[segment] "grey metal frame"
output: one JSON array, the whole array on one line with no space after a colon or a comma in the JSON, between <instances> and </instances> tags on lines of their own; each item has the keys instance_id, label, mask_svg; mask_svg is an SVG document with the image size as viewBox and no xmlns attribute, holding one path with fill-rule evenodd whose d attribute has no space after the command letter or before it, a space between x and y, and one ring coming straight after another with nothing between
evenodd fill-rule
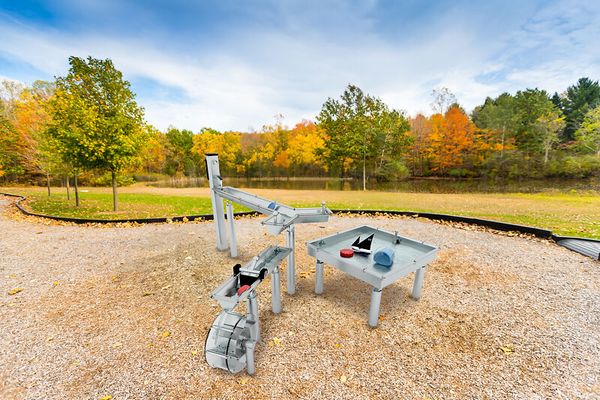
<instances>
[{"instance_id":1,"label":"grey metal frame","mask_svg":"<svg viewBox=\"0 0 600 400\"><path fill-rule=\"evenodd\" d=\"M210 189L215 228L217 236L217 250L225 250L229 247L231 257L237 257L237 243L235 235L233 202L239 204L268 216L260 223L265 226L270 234L277 235L285 231L287 246L292 249L288 257L287 268L287 294L294 294L296 281L295 270L295 232L294 225L300 223L326 222L332 213L322 201L321 207L305 208L296 208L281 204L232 187L223 186L219 166L218 155L211 154L205 156ZM227 242L223 205L223 199L227 200L227 218L229 226L229 246Z\"/></svg>"},{"instance_id":2,"label":"grey metal frame","mask_svg":"<svg viewBox=\"0 0 600 400\"><path fill-rule=\"evenodd\" d=\"M328 264L372 286L371 299L368 322L371 327L376 327L378 323L382 289L410 273L415 272L412 294L413 299L420 299L427 264L433 260L437 253L437 247L408 238L370 226L361 226L307 242L307 248L308 254L316 259L315 294L322 294L324 290L324 263ZM342 258L339 254L340 249L349 247L357 236L369 235L375 233L372 247L375 251L378 247L387 246L395 249L394 264L389 268L378 266L373 262L373 254L365 256L357 255L351 258Z\"/></svg>"}]
</instances>

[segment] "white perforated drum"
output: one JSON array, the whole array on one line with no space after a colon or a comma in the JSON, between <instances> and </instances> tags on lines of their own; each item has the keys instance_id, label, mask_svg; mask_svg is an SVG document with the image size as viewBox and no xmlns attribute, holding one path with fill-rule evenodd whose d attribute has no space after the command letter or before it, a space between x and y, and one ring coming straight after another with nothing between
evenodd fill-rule
<instances>
[{"instance_id":1,"label":"white perforated drum","mask_svg":"<svg viewBox=\"0 0 600 400\"><path fill-rule=\"evenodd\" d=\"M245 343L250 337L250 332L246 325L246 317L237 313L229 311L222 311L215 320L208 334L205 345L205 355L207 363L213 367L223 369L233 373L239 372L245 368L246 364L246 352Z\"/></svg>"}]
</instances>

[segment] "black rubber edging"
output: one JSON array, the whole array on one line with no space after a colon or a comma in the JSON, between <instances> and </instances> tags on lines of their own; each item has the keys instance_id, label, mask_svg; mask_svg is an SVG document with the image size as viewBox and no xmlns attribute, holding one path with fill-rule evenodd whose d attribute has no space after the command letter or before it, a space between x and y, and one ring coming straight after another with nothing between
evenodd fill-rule
<instances>
[{"instance_id":1,"label":"black rubber edging","mask_svg":"<svg viewBox=\"0 0 600 400\"><path fill-rule=\"evenodd\" d=\"M564 239L578 239L596 241L592 239L562 236L554 234L549 230L530 226L514 224L491 220L469 217L446 214L423 212L391 210L333 209L333 214L384 214L415 217L420 217L432 220L446 221L464 223L477 225L501 231L511 231L528 234L538 237L548 239L552 239L556 241ZM55 220L80 224L91 223L103 224L110 223L157 223L176 222L200 220L213 220L213 214L204 214L184 216L148 218L120 219L91 219L64 217L42 214L29 211L22 206L21 202L27 199L23 196L9 193L0 193L0 195L20 198L14 203L21 213L26 215ZM256 216L261 214L255 211L247 212L236 212L235 216Z\"/></svg>"},{"instance_id":2,"label":"black rubber edging","mask_svg":"<svg viewBox=\"0 0 600 400\"><path fill-rule=\"evenodd\" d=\"M19 211L25 215L49 219L57 221L68 222L79 224L97 224L120 223L136 223L140 224L151 223L157 223L178 222L200 220L213 220L213 214L204 214L185 216L166 217L144 218L120 219L93 219L65 217L56 216L32 212L25 209L21 203L22 201L26 200L26 196L0 192L0 195L19 198L15 203L15 205ZM247 212L238 212L234 214L237 216L256 216L261 214L252 210Z\"/></svg>"}]
</instances>

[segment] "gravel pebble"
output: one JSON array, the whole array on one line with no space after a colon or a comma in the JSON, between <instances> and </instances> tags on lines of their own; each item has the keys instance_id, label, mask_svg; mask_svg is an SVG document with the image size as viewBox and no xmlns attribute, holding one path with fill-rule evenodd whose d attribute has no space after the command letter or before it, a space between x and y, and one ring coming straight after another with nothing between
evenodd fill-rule
<instances>
[{"instance_id":1,"label":"gravel pebble","mask_svg":"<svg viewBox=\"0 0 600 400\"><path fill-rule=\"evenodd\" d=\"M208 296L231 272L234 262L226 252L216 252L213 222L112 227L59 225L5 215L0 216L0 399L111 399L238 398L284 398L531 399L600 398L600 264L550 242L520 235L501 235L482 229L421 219L378 216L333 217L328 224L296 225L298 282L295 296L285 294L285 274L282 279L283 311L279 316L270 312L270 283L260 287L262 341L257 347L257 374L251 377L244 373L234 375L210 368L204 361L203 348L207 331L220 309ZM305 241L364 224L372 225L439 246L438 259L429 266L421 301L410 299L411 275L383 290L380 327L372 330L367 324L370 286L326 266L324 295L314 295L314 259L307 256ZM256 218L240 218L237 224L240 261L247 261L270 243L284 244L283 237L268 236ZM6 208L10 201L0 198L0 208Z\"/></svg>"}]
</instances>

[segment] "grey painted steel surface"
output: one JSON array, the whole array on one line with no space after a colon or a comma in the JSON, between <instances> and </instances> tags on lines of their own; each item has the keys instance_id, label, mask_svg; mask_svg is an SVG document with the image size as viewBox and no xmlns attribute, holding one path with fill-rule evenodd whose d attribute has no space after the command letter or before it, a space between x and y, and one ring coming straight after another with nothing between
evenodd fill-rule
<instances>
[{"instance_id":1,"label":"grey painted steel surface","mask_svg":"<svg viewBox=\"0 0 600 400\"><path fill-rule=\"evenodd\" d=\"M232 202L227 201L226 208L227 216L227 220L229 225L230 255L232 258L236 258L238 253L237 252L237 243L235 231L234 213L233 206Z\"/></svg>"},{"instance_id":2,"label":"grey painted steel surface","mask_svg":"<svg viewBox=\"0 0 600 400\"><path fill-rule=\"evenodd\" d=\"M249 374L253 374L255 370L255 346L260 340L260 331L259 308L256 290L264 278L271 275L273 288L272 307L274 312L280 312L281 308L279 272L279 264L292 250L288 248L277 246L269 246L245 265L212 292L211 297L218 301L223 310L214 321L209 331L205 345L205 356L207 363L213 367L227 370L233 373L239 372L245 368ZM247 312L245 316L233 311L243 301L247 302ZM250 287L238 294L238 290L245 284Z\"/></svg>"},{"instance_id":3,"label":"grey painted steel surface","mask_svg":"<svg viewBox=\"0 0 600 400\"><path fill-rule=\"evenodd\" d=\"M292 250L288 256L287 277L287 294L294 294L296 281L295 270L295 245L294 224L303 223L326 222L332 213L322 201L321 207L307 208L295 208L231 187L223 187L218 160L218 155L212 154L206 154L206 165L213 209L213 214L217 236L217 249L222 250L227 249L223 211L223 199L228 200L227 207L227 216L230 226L230 235L229 246L232 258L237 256L237 243L233 223L234 219L232 201L268 216L260 223L265 226L270 234L277 235L286 230L287 246Z\"/></svg>"},{"instance_id":4,"label":"grey painted steel surface","mask_svg":"<svg viewBox=\"0 0 600 400\"><path fill-rule=\"evenodd\" d=\"M208 178L209 180L210 194L215 227L217 236L217 246L218 250L224 250L228 248L227 243L225 229L223 202L216 194L216 190L222 187L222 183L220 175L220 170L218 156L216 155L206 155L205 157Z\"/></svg>"},{"instance_id":5,"label":"grey painted steel surface","mask_svg":"<svg viewBox=\"0 0 600 400\"><path fill-rule=\"evenodd\" d=\"M286 272L287 278L287 293L291 295L295 294L295 283L296 285L295 276L296 278L295 269L295 255L294 251L295 247L295 230L294 225L290 225L287 229L287 233L286 244L289 248L293 249L288 256L288 260Z\"/></svg>"},{"instance_id":6,"label":"grey painted steel surface","mask_svg":"<svg viewBox=\"0 0 600 400\"><path fill-rule=\"evenodd\" d=\"M319 264L326 263L360 280L369 284L379 291L410 273L415 272L415 279L413 287L413 297L416 299L420 297L425 273L425 266L435 258L438 249L434 246L369 226L362 226L307 242L307 248L308 254L317 260L317 269L315 289L316 294L323 291L323 273L322 268ZM350 248L355 239L360 236L363 238L374 233L375 234L372 245L373 254L365 255L356 254L351 258L344 258L340 256L340 249ZM394 264L389 268L376 265L373 261L373 255L378 249L385 247L394 248ZM376 326L377 318L372 317L379 312L380 295L372 293L372 300L369 315L369 322L370 326Z\"/></svg>"},{"instance_id":7,"label":"grey painted steel surface","mask_svg":"<svg viewBox=\"0 0 600 400\"><path fill-rule=\"evenodd\" d=\"M382 290L376 288L372 288L371 293L370 305L369 310L368 322L371 327L377 327L380 313L380 304L381 302Z\"/></svg>"}]
</instances>

